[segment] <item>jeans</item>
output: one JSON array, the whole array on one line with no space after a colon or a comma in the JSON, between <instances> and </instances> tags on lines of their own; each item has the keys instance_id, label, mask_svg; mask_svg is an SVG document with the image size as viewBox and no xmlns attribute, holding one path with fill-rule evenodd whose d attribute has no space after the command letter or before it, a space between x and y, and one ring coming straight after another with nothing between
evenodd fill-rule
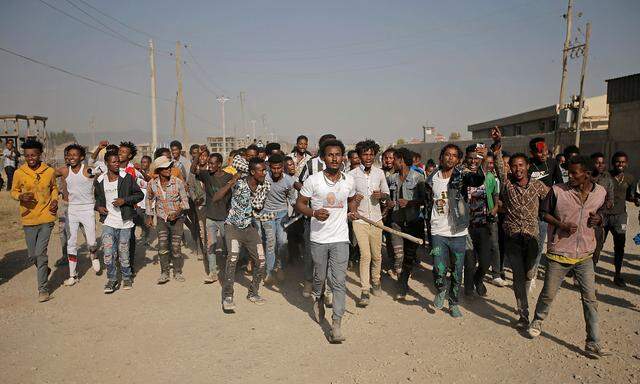
<instances>
[{"instance_id":1,"label":"jeans","mask_svg":"<svg viewBox=\"0 0 640 384\"><path fill-rule=\"evenodd\" d=\"M305 227L304 235L304 239L305 245L303 253L304 269L304 280L307 282L312 282L314 277L314 265L310 248L311 241L310 240L310 219L306 218L302 220L304 220L304 229Z\"/></svg>"},{"instance_id":2,"label":"jeans","mask_svg":"<svg viewBox=\"0 0 640 384\"><path fill-rule=\"evenodd\" d=\"M503 262L503 258L501 257L499 235L498 222L494 222L489 225L491 245L490 254L492 277L495 278L500 277L504 267Z\"/></svg>"},{"instance_id":3,"label":"jeans","mask_svg":"<svg viewBox=\"0 0 640 384\"><path fill-rule=\"evenodd\" d=\"M533 278L534 280L538 270L541 260L542 254L544 250L545 243L547 239L548 225L545 221L539 220L538 225L539 223L539 235L537 240L538 248L534 266L533 266L535 274Z\"/></svg>"},{"instance_id":4,"label":"jeans","mask_svg":"<svg viewBox=\"0 0 640 384\"><path fill-rule=\"evenodd\" d=\"M465 257L464 274L464 279L465 289L472 289L477 284L482 281L489 269L492 259L492 253L491 232L489 224L479 226L473 226L468 229L473 245L474 251L467 253L470 257Z\"/></svg>"},{"instance_id":5,"label":"jeans","mask_svg":"<svg viewBox=\"0 0 640 384\"><path fill-rule=\"evenodd\" d=\"M12 188L13 175L14 175L16 168L14 167L9 166L5 166L5 169L4 167L7 177L7 191L10 191Z\"/></svg>"},{"instance_id":6,"label":"jeans","mask_svg":"<svg viewBox=\"0 0 640 384\"><path fill-rule=\"evenodd\" d=\"M284 266L284 258L287 241L287 234L282 224L283 220L288 217L288 211L286 210L274 212L276 216L273 220L262 222L262 227L265 237L266 251L266 274L270 275L275 268L282 269Z\"/></svg>"},{"instance_id":7,"label":"jeans","mask_svg":"<svg viewBox=\"0 0 640 384\"><path fill-rule=\"evenodd\" d=\"M349 252L349 242L340 242L323 244L319 243L311 242L309 247L312 257L314 266L313 271L313 288L312 295L317 301L322 296L325 286L325 279L329 282L328 287L331 291L333 296L333 311L332 320L338 320L343 317L345 310L346 282L346 273L348 264Z\"/></svg>"},{"instance_id":8,"label":"jeans","mask_svg":"<svg viewBox=\"0 0 640 384\"><path fill-rule=\"evenodd\" d=\"M513 273L513 288L519 316L529 319L528 293L526 287L526 282L535 279L535 262L538 252L538 240L532 237L518 234L507 238L505 244L506 256L509 258Z\"/></svg>"},{"instance_id":9,"label":"jeans","mask_svg":"<svg viewBox=\"0 0 640 384\"><path fill-rule=\"evenodd\" d=\"M206 218L206 230L207 244L206 261L204 264L206 274L217 273L217 269L218 271L216 256L215 252L218 246L218 235L222 240L222 244L223 254L226 254L225 238L224 221L219 221Z\"/></svg>"},{"instance_id":10,"label":"jeans","mask_svg":"<svg viewBox=\"0 0 640 384\"><path fill-rule=\"evenodd\" d=\"M30 226L24 226L23 229L24 230L28 257L30 263L35 263L37 270L37 276L38 292L48 292L47 286L49 271L47 249L51 233L54 226L54 222L53 222Z\"/></svg>"},{"instance_id":11,"label":"jeans","mask_svg":"<svg viewBox=\"0 0 640 384\"><path fill-rule=\"evenodd\" d=\"M225 239L229 253L226 260L225 273L222 290L223 298L229 297L233 297L234 292L234 288L236 265L239 258L241 247L247 250L249 256L253 261L254 266L252 270L252 281L249 288L249 296L258 294L259 287L261 280L264 276L265 264L265 258L263 246L256 225L252 224L245 228L241 229L229 224L225 224Z\"/></svg>"},{"instance_id":12,"label":"jeans","mask_svg":"<svg viewBox=\"0 0 640 384\"><path fill-rule=\"evenodd\" d=\"M392 241L394 245L395 259L396 264L401 259L401 272L398 278L398 283L401 290L408 290L408 281L413 268L418 262L417 254L418 244L394 235L392 237ZM424 221L420 219L412 222L407 222L400 224L394 223L392 227L418 238L424 238ZM397 238L401 239L402 243L401 247L396 245ZM398 252L400 252L400 256L398 256Z\"/></svg>"},{"instance_id":13,"label":"jeans","mask_svg":"<svg viewBox=\"0 0 640 384\"><path fill-rule=\"evenodd\" d=\"M106 267L108 280L112 282L117 281L117 276L116 257L120 261L122 280L131 280L131 271L129 255L129 244L133 228L126 228L122 229L114 228L109 226L103 225L102 230L102 241L104 257L104 263Z\"/></svg>"},{"instance_id":14,"label":"jeans","mask_svg":"<svg viewBox=\"0 0 640 384\"><path fill-rule=\"evenodd\" d=\"M592 260L588 259L575 264L564 264L548 259L548 265L546 271L544 286L538 300L535 311L534 320L543 320L547 317L552 303L566 275L570 270L574 271L576 279L580 288L583 313L586 325L586 331L587 335L586 342L599 342L598 312L595 283L595 274Z\"/></svg>"},{"instance_id":15,"label":"jeans","mask_svg":"<svg viewBox=\"0 0 640 384\"><path fill-rule=\"evenodd\" d=\"M466 244L466 236L447 237L433 234L431 255L434 257L434 265L433 270L435 286L439 294L446 290L446 279L447 271L451 269L451 280L449 290L449 305L457 305L459 301L459 291L462 280L463 267Z\"/></svg>"},{"instance_id":16,"label":"jeans","mask_svg":"<svg viewBox=\"0 0 640 384\"><path fill-rule=\"evenodd\" d=\"M157 217L157 222L158 250L161 269L161 273L169 273L171 261L173 264L174 274L178 273L182 273L183 258L181 250L182 237L184 228L184 220L182 216L172 222L166 221L160 217Z\"/></svg>"},{"instance_id":17,"label":"jeans","mask_svg":"<svg viewBox=\"0 0 640 384\"><path fill-rule=\"evenodd\" d=\"M614 258L615 276L619 278L621 271L625 250L626 235L627 213L615 215L607 215L604 230L604 242L609 232L612 232L614 247Z\"/></svg>"},{"instance_id":18,"label":"jeans","mask_svg":"<svg viewBox=\"0 0 640 384\"><path fill-rule=\"evenodd\" d=\"M362 292L369 292L370 286L370 281L376 286L380 287L380 279L382 256L381 250L382 240L382 229L365 222L353 222L353 230L360 248L360 262L359 267L361 287ZM380 220L379 224L383 224Z\"/></svg>"}]
</instances>

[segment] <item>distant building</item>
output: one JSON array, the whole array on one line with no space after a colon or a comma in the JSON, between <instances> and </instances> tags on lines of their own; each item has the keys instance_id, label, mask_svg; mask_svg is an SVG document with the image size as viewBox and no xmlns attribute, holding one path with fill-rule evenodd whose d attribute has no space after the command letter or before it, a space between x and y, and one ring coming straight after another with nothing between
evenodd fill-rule
<instances>
[{"instance_id":1,"label":"distant building","mask_svg":"<svg viewBox=\"0 0 640 384\"><path fill-rule=\"evenodd\" d=\"M136 145L138 152L137 157L140 158L145 155L150 157L153 158L154 151L150 143L139 143L141 144L136 144Z\"/></svg>"},{"instance_id":2,"label":"distant building","mask_svg":"<svg viewBox=\"0 0 640 384\"><path fill-rule=\"evenodd\" d=\"M228 136L226 139L226 150L227 152L248 146L254 142L248 137L232 137ZM217 152L222 154L224 150L223 139L222 137L207 137L207 145L212 153Z\"/></svg>"},{"instance_id":3,"label":"distant building","mask_svg":"<svg viewBox=\"0 0 640 384\"><path fill-rule=\"evenodd\" d=\"M610 154L616 151L623 151L630 155L629 164L629 171L637 177L640 171L640 159L638 155L638 149L640 146L640 73L607 80L607 92L609 120L609 137L611 145L609 152Z\"/></svg>"},{"instance_id":4,"label":"distant building","mask_svg":"<svg viewBox=\"0 0 640 384\"><path fill-rule=\"evenodd\" d=\"M469 125L468 129L472 134L472 139L483 139L490 138L490 130L496 125L500 127L504 137L515 136L523 136L540 135L545 133L554 132L558 126L558 107L556 104L545 107L512 115L484 122ZM609 116L607 106L607 95L601 95L585 99L585 107L581 126L581 130L605 130L608 128Z\"/></svg>"}]
</instances>

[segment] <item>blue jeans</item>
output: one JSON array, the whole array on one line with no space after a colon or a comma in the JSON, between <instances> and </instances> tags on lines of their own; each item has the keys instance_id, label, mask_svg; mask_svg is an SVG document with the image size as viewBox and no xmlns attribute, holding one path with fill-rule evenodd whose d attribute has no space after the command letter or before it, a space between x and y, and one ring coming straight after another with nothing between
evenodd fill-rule
<instances>
[{"instance_id":1,"label":"blue jeans","mask_svg":"<svg viewBox=\"0 0 640 384\"><path fill-rule=\"evenodd\" d=\"M435 287L440 294L447 289L446 284L446 279L447 271L451 269L451 280L449 290L449 305L457 305L459 301L459 292L462 280L463 268L465 258L466 242L467 236L447 237L433 234L432 247L431 253L434 259L434 265L433 270Z\"/></svg>"},{"instance_id":2,"label":"blue jeans","mask_svg":"<svg viewBox=\"0 0 640 384\"><path fill-rule=\"evenodd\" d=\"M216 256L215 252L218 246L218 233L222 241L223 254L226 254L225 234L224 225L224 221L218 221L207 218L206 221L206 230L208 243L206 255L208 263L204 265L206 274L213 273L217 273L217 269L218 271Z\"/></svg>"},{"instance_id":3,"label":"blue jeans","mask_svg":"<svg viewBox=\"0 0 640 384\"><path fill-rule=\"evenodd\" d=\"M273 220L266 221L262 223L262 228L264 232L266 248L266 272L269 276L275 267L282 269L284 266L284 257L287 241L287 234L282 225L282 221L289 215L287 210L280 211L274 212L276 216Z\"/></svg>"},{"instance_id":4,"label":"blue jeans","mask_svg":"<svg viewBox=\"0 0 640 384\"><path fill-rule=\"evenodd\" d=\"M544 246L547 239L548 225L545 221L539 219L539 235L537 240L538 244L538 252L536 256L535 263L532 270L536 273L533 278L534 280L536 277L537 273L541 260L541 257L544 250Z\"/></svg>"},{"instance_id":5,"label":"blue jeans","mask_svg":"<svg viewBox=\"0 0 640 384\"><path fill-rule=\"evenodd\" d=\"M119 259L121 267L122 280L131 280L131 269L129 257L129 242L131 235L132 228L118 229L104 225L102 228L102 241L104 257L104 261L107 271L107 277L109 281L117 281L117 269L115 259Z\"/></svg>"}]
</instances>

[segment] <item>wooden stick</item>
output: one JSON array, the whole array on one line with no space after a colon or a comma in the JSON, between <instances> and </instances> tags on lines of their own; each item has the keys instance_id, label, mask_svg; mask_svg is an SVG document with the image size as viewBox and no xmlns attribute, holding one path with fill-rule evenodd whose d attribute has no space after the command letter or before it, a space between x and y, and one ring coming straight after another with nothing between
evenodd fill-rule
<instances>
[{"instance_id":1,"label":"wooden stick","mask_svg":"<svg viewBox=\"0 0 640 384\"><path fill-rule=\"evenodd\" d=\"M382 230L410 241L420 245L424 245L424 240L410 235L389 227L383 225L368 219L356 213L356 217L378 228L382 229Z\"/></svg>"}]
</instances>

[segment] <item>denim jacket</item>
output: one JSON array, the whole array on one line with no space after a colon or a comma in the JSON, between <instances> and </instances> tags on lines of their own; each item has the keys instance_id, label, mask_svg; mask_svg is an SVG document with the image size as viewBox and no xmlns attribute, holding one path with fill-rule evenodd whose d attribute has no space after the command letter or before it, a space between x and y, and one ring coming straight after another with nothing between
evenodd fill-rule
<instances>
[{"instance_id":1,"label":"denim jacket","mask_svg":"<svg viewBox=\"0 0 640 384\"><path fill-rule=\"evenodd\" d=\"M400 208L397 203L400 198L408 200L415 200L421 202L425 201L425 179L423 175L414 170L410 170L405 180L401 184L399 173L393 174L389 179L390 198L394 200L396 204L392 213L392 221L399 224L411 222L421 219L421 211L420 206L411 205L404 208Z\"/></svg>"},{"instance_id":2,"label":"denim jacket","mask_svg":"<svg viewBox=\"0 0 640 384\"><path fill-rule=\"evenodd\" d=\"M469 224L469 208L466 199L465 187L463 180L463 174L459 168L454 168L453 172L449 181L447 195L453 227L452 232L459 232L467 228ZM428 176L427 183L432 189L433 185L433 177L439 171L437 170ZM429 229L430 231L431 209L427 210L427 221L429 224Z\"/></svg>"}]
</instances>

